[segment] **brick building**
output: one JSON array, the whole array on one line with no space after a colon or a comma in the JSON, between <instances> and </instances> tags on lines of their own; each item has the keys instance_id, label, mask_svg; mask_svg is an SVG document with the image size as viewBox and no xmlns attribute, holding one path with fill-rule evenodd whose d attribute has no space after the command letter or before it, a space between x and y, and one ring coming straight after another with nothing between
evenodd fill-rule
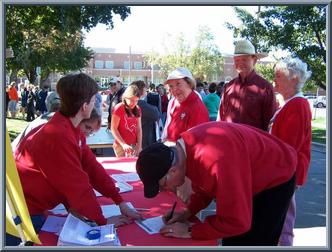
<instances>
[{"instance_id":1,"label":"brick building","mask_svg":"<svg viewBox=\"0 0 332 252\"><path fill-rule=\"evenodd\" d=\"M86 73L92 76L97 80L98 80L102 83L108 83L112 77L119 77L123 79L123 83L128 84L135 80L142 80L150 84L150 82L159 84L164 82L164 78L161 77L161 73L155 66L153 70L151 66L146 64L144 60L144 54L138 53L116 53L114 49L110 48L93 48L94 53L94 57L89 61L88 65L85 70Z\"/></svg>"}]
</instances>

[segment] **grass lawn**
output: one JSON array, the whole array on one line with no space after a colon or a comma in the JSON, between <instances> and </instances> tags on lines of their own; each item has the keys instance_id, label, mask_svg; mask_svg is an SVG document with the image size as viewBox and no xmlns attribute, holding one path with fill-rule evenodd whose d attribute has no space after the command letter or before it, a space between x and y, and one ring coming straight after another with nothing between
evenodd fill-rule
<instances>
[{"instance_id":1,"label":"grass lawn","mask_svg":"<svg viewBox=\"0 0 332 252\"><path fill-rule=\"evenodd\" d=\"M324 144L326 144L326 118L324 117L320 117L313 120L312 121L312 141Z\"/></svg>"},{"instance_id":2,"label":"grass lawn","mask_svg":"<svg viewBox=\"0 0 332 252\"><path fill-rule=\"evenodd\" d=\"M6 118L6 124L11 141L13 141L19 133L23 131L28 124L29 122L26 121L22 119L16 119Z\"/></svg>"}]
</instances>

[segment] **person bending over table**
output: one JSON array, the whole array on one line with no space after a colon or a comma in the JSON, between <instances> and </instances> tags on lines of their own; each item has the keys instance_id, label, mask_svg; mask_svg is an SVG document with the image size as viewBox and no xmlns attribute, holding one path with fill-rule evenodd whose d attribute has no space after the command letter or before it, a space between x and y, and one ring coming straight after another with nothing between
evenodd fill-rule
<instances>
[{"instance_id":1,"label":"person bending over table","mask_svg":"<svg viewBox=\"0 0 332 252\"><path fill-rule=\"evenodd\" d=\"M97 223L99 226L108 223L119 225L130 223L134 219L141 218L137 211L130 209L120 195L114 183L86 144L85 137L79 126L82 120L89 118L94 105L97 84L92 78L85 74L70 74L63 77L57 82L57 88L61 101L60 109L45 125L33 130L25 137L16 150L14 155L28 209L36 231L41 228L44 219L43 215L44 211L49 210L61 203L65 205L68 210ZM116 219L105 219L93 189L95 189L104 196L112 199L119 206L123 216ZM16 245L9 242L5 245Z\"/></svg>"},{"instance_id":2,"label":"person bending over table","mask_svg":"<svg viewBox=\"0 0 332 252\"><path fill-rule=\"evenodd\" d=\"M192 128L182 134L175 147L169 147L162 143L156 143L142 150L137 160L136 167L137 172L144 185L144 196L148 198L155 197L160 190L175 191L178 186L184 183L186 176L191 179L193 191L190 200L183 211L174 213L168 222L169 212L164 217L166 225L159 231L166 236L181 238L206 239L222 239L222 244L226 246L238 246L277 245L289 204L295 188L295 169L297 160L296 151L279 139L259 129L245 125L222 122L209 122ZM188 220L210 204L214 198L216 202L216 214L206 217L204 222L191 225Z\"/></svg>"}]
</instances>

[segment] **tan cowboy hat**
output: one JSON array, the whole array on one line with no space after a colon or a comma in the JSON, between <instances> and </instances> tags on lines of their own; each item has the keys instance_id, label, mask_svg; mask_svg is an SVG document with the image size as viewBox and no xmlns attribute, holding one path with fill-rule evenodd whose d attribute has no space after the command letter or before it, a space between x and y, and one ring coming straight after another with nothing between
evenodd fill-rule
<instances>
[{"instance_id":1,"label":"tan cowboy hat","mask_svg":"<svg viewBox=\"0 0 332 252\"><path fill-rule=\"evenodd\" d=\"M249 40L240 40L236 42L235 47L234 53L232 56L250 55L255 55L258 59L263 58L268 56L268 53L256 53L255 47L253 45Z\"/></svg>"}]
</instances>

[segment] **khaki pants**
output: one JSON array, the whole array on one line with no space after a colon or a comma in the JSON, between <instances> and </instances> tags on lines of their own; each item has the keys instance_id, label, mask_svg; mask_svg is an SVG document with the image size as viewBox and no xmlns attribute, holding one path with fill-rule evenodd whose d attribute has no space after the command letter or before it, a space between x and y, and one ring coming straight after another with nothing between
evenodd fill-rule
<instances>
[{"instance_id":1,"label":"khaki pants","mask_svg":"<svg viewBox=\"0 0 332 252\"><path fill-rule=\"evenodd\" d=\"M120 144L115 144L114 142L113 147L113 149L116 156L117 157L127 157L128 155L127 156L124 150ZM130 155L132 156L135 156L135 153L136 145L132 145L132 147L134 151L134 155Z\"/></svg>"}]
</instances>

